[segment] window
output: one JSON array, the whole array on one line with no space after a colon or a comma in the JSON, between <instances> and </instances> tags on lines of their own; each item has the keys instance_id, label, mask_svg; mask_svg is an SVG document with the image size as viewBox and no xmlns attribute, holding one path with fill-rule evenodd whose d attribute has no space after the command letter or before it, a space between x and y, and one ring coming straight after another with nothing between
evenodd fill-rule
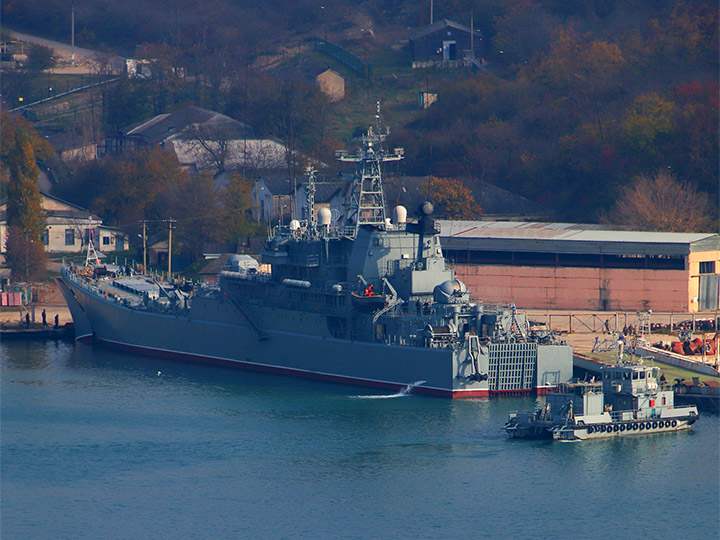
<instances>
[{"instance_id":1,"label":"window","mask_svg":"<svg viewBox=\"0 0 720 540\"><path fill-rule=\"evenodd\" d=\"M102 244L105 245L109 245L110 243L110 237L108 236L104 236L102 239Z\"/></svg>"},{"instance_id":2,"label":"window","mask_svg":"<svg viewBox=\"0 0 720 540\"><path fill-rule=\"evenodd\" d=\"M75 234L73 229L65 229L65 245L75 245Z\"/></svg>"},{"instance_id":3,"label":"window","mask_svg":"<svg viewBox=\"0 0 720 540\"><path fill-rule=\"evenodd\" d=\"M42 234L41 239L43 244L47 246L49 243L49 229L45 229Z\"/></svg>"},{"instance_id":4,"label":"window","mask_svg":"<svg viewBox=\"0 0 720 540\"><path fill-rule=\"evenodd\" d=\"M699 273L702 274L714 274L715 272L715 261L707 261L703 262L699 262Z\"/></svg>"}]
</instances>

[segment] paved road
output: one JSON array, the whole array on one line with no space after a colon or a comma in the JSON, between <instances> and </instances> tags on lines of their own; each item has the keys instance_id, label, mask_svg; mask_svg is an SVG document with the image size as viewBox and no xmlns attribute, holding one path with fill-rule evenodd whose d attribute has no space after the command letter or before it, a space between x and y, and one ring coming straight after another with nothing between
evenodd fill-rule
<instances>
[{"instance_id":1,"label":"paved road","mask_svg":"<svg viewBox=\"0 0 720 540\"><path fill-rule=\"evenodd\" d=\"M9 30L18 40L51 48L55 51L59 61L59 66L52 70L54 73L79 74L91 73L98 64L98 60L107 59L112 67L113 72L120 73L124 71L125 59L117 55L105 53L75 46L74 50L76 59L75 66L70 65L73 49L71 45L11 30Z\"/></svg>"}]
</instances>

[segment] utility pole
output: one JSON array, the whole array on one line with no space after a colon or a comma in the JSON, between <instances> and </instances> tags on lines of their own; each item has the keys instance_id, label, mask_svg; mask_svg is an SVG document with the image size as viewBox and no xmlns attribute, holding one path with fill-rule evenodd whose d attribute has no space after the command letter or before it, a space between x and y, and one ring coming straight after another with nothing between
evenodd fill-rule
<instances>
[{"instance_id":1,"label":"utility pole","mask_svg":"<svg viewBox=\"0 0 720 540\"><path fill-rule=\"evenodd\" d=\"M71 24L71 63L74 67L75 63L75 4L74 0L72 1Z\"/></svg>"}]
</instances>

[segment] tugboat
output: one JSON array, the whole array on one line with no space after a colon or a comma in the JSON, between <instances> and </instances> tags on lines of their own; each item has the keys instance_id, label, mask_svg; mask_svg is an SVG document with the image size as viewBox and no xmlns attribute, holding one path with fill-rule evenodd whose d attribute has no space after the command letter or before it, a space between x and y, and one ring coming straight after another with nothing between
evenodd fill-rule
<instances>
[{"instance_id":1,"label":"tugboat","mask_svg":"<svg viewBox=\"0 0 720 540\"><path fill-rule=\"evenodd\" d=\"M658 367L643 364L643 359L619 362L616 366L606 366L601 369L602 382L577 382L560 384L558 393L547 394L545 407L533 413L511 413L505 427L510 438L549 438L562 441L569 441L671 432L689 429L699 418L696 406L674 407L674 394L671 388L662 388L658 383Z\"/></svg>"}]
</instances>

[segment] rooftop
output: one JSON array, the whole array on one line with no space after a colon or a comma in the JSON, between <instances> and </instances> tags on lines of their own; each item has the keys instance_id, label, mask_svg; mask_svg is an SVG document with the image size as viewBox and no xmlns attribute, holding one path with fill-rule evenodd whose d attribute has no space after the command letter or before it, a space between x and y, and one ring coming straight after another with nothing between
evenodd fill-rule
<instances>
[{"instance_id":1,"label":"rooftop","mask_svg":"<svg viewBox=\"0 0 720 540\"><path fill-rule=\"evenodd\" d=\"M571 252L621 254L629 253L655 255L682 255L691 251L720 250L720 235L712 233L693 233L629 231L596 224L549 223L535 222L485 221L454 221L438 220L444 245L448 249L492 249L506 251L566 251Z\"/></svg>"}]
</instances>

